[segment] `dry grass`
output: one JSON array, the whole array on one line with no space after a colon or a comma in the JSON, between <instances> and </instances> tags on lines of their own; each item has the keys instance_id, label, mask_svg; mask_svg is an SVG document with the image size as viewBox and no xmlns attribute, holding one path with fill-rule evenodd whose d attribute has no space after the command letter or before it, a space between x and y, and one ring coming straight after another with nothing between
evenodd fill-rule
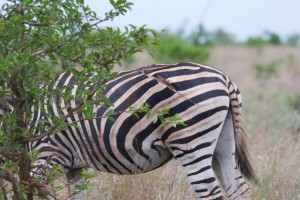
<instances>
[{"instance_id":1,"label":"dry grass","mask_svg":"<svg viewBox=\"0 0 300 200\"><path fill-rule=\"evenodd\" d=\"M97 177L93 180L90 188L89 189L88 195L90 199L109 200L142 200L176 200L187 199L195 199L195 195L191 188L190 188L186 178L182 170L181 166L178 166L178 162L172 161L168 165L154 171L143 174L135 175L124 176L120 176L109 174L99 173Z\"/></svg>"},{"instance_id":2,"label":"dry grass","mask_svg":"<svg viewBox=\"0 0 300 200\"><path fill-rule=\"evenodd\" d=\"M235 81L242 91L244 106L244 116L247 121L250 141L253 151L253 157L255 164L257 175L261 185L252 185L253 194L252 198L259 200L284 200L282 199L293 200L300 199L300 105L298 96L300 97L300 48L276 47L267 47L262 49L239 47L218 47L212 51L211 59L208 64L217 67L227 73ZM93 179L88 192L88 199L119 200L160 200L158 199L170 200L195 199L195 195L189 185L181 167L175 160L165 166L152 172L141 175L129 176L118 176L110 174L99 173L97 177ZM272 74L267 78L257 78L254 65L259 64L264 64L272 62L274 60L279 60L279 65L276 66L277 74ZM140 55L141 57L138 62L137 66L149 64L151 59L144 55ZM289 102L290 98L295 100Z\"/></svg>"}]
</instances>

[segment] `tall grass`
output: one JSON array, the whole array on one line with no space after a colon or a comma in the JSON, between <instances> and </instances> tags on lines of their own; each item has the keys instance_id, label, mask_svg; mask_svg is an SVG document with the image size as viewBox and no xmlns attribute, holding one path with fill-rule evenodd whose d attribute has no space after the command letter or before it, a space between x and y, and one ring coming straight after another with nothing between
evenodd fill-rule
<instances>
[{"instance_id":1,"label":"tall grass","mask_svg":"<svg viewBox=\"0 0 300 200\"><path fill-rule=\"evenodd\" d=\"M247 119L254 124L249 126L249 132L252 132L251 136L251 140L254 158L259 185L253 185L253 199L279 200L286 199L295 200L300 199L300 117L300 110L294 110L292 106L287 104L282 95L274 95L268 96L268 92L262 96L260 102L253 102L259 109L254 110L256 114ZM247 110L255 108L255 105L250 105L245 109Z\"/></svg>"},{"instance_id":2,"label":"tall grass","mask_svg":"<svg viewBox=\"0 0 300 200\"><path fill-rule=\"evenodd\" d=\"M128 175L124 176L109 174L101 173L99 172L97 177L93 180L88 192L89 199L110 200L174 200L191 199L195 199L196 197L193 191L190 187L186 177L183 172L181 166L179 166L177 162L171 161L168 165L153 171L144 174L132 175Z\"/></svg>"}]
</instances>

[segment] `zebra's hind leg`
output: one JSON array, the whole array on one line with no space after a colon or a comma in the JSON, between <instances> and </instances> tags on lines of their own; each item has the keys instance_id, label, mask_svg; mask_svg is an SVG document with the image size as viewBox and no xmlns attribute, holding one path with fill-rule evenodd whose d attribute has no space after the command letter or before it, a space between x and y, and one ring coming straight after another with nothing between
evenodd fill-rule
<instances>
[{"instance_id":1,"label":"zebra's hind leg","mask_svg":"<svg viewBox=\"0 0 300 200\"><path fill-rule=\"evenodd\" d=\"M228 199L250 199L249 194L249 189L245 181L238 168L237 163L235 157L235 141L232 113L233 112L229 111L225 121L220 135L216 147L213 158L213 168L225 191L227 195Z\"/></svg>"},{"instance_id":2,"label":"zebra's hind leg","mask_svg":"<svg viewBox=\"0 0 300 200\"><path fill-rule=\"evenodd\" d=\"M176 160L180 162L184 168L185 172L188 177L189 181L197 195L199 199L204 200L219 200L223 199L223 195L220 186L220 184L213 170L212 166L212 162L213 154L217 141L218 136L221 130L222 124L219 127L212 131L208 132L206 136L202 137L195 137L194 140L188 143L182 143L185 141L185 137L181 140L177 139L168 143L170 151L172 152ZM193 134L197 136L197 133Z\"/></svg>"},{"instance_id":3,"label":"zebra's hind leg","mask_svg":"<svg viewBox=\"0 0 300 200\"><path fill-rule=\"evenodd\" d=\"M75 186L78 185L82 184L84 183L80 183L83 181L82 176L82 168L78 168L80 169L72 169L68 171L66 175L67 177L68 183L70 184L68 190L69 188L69 196L68 200L85 200L86 198L86 190L84 189L78 192L78 191Z\"/></svg>"}]
</instances>

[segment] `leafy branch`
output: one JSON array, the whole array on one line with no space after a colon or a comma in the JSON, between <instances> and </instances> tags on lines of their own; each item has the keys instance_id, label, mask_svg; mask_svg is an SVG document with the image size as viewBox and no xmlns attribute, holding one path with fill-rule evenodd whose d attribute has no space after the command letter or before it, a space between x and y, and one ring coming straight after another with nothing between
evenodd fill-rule
<instances>
[{"instance_id":1,"label":"leafy branch","mask_svg":"<svg viewBox=\"0 0 300 200\"><path fill-rule=\"evenodd\" d=\"M153 123L157 123L159 120L161 124L162 124L165 129L169 123L170 124L174 127L178 127L176 126L179 125L185 126L187 125L183 122L181 117L177 114L170 116L169 117L170 111L170 109L166 108L163 109L156 112L153 111L153 109L151 109L149 104L145 103L144 103L139 106L135 105L130 106L129 109L130 112L139 119L140 118L139 115L141 113L146 113L146 117L149 118L154 117L153 122Z\"/></svg>"},{"instance_id":2,"label":"leafy branch","mask_svg":"<svg viewBox=\"0 0 300 200\"><path fill-rule=\"evenodd\" d=\"M10 183L14 199L22 200L27 199L31 200L36 196L45 197L48 193L55 199L55 184L46 185L40 180L35 179L30 173L34 161L38 158L38 153L28 149L28 143L41 140L45 137L50 136L74 124L69 120L75 113L88 119L94 116L90 113L94 105L104 104L111 105L108 99L102 95L106 81L115 77L115 73L110 73L115 64L121 64L122 60L152 44L158 39L155 31L144 26L139 28L132 25L124 30L119 28L99 27L102 22L113 20L117 17L125 14L131 9L132 3L125 0L109 0L113 8L100 17L90 8L84 4L84 0L64 0L60 1L40 0L29 1L9 0L1 6L0 19L0 102L5 102L8 97L13 108L8 109L0 107L1 111L0 122L0 179L4 179ZM63 72L72 73L76 79L75 83L67 86L56 86L57 78ZM57 108L57 115L48 108L53 105L59 105L60 102L65 102L65 106ZM9 191L4 191L0 180L0 199L8 197ZM44 117L36 118L35 112L41 112ZM76 95L71 94L76 84ZM45 176L51 177L51 172ZM113 118L109 115L102 117ZM93 74L92 78L86 74ZM74 106L71 102L76 102Z\"/></svg>"}]
</instances>

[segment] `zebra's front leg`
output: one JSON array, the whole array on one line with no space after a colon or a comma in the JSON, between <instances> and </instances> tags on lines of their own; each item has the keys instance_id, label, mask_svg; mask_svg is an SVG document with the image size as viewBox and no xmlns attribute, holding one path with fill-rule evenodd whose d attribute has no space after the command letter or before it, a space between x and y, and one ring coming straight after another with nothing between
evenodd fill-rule
<instances>
[{"instance_id":1,"label":"zebra's front leg","mask_svg":"<svg viewBox=\"0 0 300 200\"><path fill-rule=\"evenodd\" d=\"M86 189L78 191L78 189L76 189L76 185L84 184L83 183L84 181L82 177L82 168L78 168L80 169L72 169L68 171L66 175L69 185L68 190L69 188L69 196L68 200L85 200L86 198Z\"/></svg>"},{"instance_id":2,"label":"zebra's front leg","mask_svg":"<svg viewBox=\"0 0 300 200\"><path fill-rule=\"evenodd\" d=\"M181 145L170 147L171 150L175 158L181 163L184 168L185 172L188 177L189 181L197 195L199 199L204 200L209 200L213 199L215 200L219 200L223 199L221 188L220 188L218 179L216 177L212 168L212 157L214 149L214 144L210 144L213 146L207 147L208 143L202 143L192 148L186 148Z\"/></svg>"}]
</instances>

